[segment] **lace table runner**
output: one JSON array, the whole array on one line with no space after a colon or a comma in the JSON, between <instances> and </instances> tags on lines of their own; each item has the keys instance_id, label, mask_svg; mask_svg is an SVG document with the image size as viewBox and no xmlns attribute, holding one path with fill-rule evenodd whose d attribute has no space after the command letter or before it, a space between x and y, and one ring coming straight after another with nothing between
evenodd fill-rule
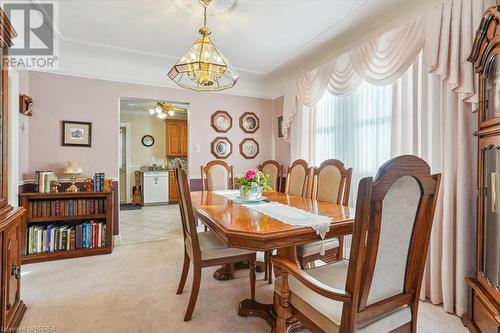
<instances>
[{"instance_id":1,"label":"lace table runner","mask_svg":"<svg viewBox=\"0 0 500 333\"><path fill-rule=\"evenodd\" d=\"M316 234L320 236L322 240L323 240L330 229L330 226L332 219L326 216L319 215L297 208L276 202L261 202L263 203L241 204L245 207L263 214L287 224L295 226L302 226L309 227L315 230ZM239 190L220 190L213 192L232 200L239 196ZM322 241L320 253L324 256L323 242Z\"/></svg>"}]
</instances>

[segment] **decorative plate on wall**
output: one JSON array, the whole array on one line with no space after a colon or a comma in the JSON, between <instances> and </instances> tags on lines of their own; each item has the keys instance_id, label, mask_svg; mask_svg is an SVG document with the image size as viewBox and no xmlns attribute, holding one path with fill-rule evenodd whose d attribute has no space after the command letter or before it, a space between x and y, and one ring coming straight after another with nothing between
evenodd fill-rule
<instances>
[{"instance_id":1,"label":"decorative plate on wall","mask_svg":"<svg viewBox=\"0 0 500 333\"><path fill-rule=\"evenodd\" d=\"M225 159L231 155L232 151L232 144L230 140L226 137L216 137L211 143L211 152L216 158L221 159Z\"/></svg>"},{"instance_id":2,"label":"decorative plate on wall","mask_svg":"<svg viewBox=\"0 0 500 333\"><path fill-rule=\"evenodd\" d=\"M225 133L229 131L230 128L231 130L232 124L232 118L227 111L216 111L211 117L211 125L214 129L216 132Z\"/></svg>"},{"instance_id":3,"label":"decorative plate on wall","mask_svg":"<svg viewBox=\"0 0 500 333\"><path fill-rule=\"evenodd\" d=\"M256 157L259 153L259 145L254 138L246 138L241 141L240 146L239 144L240 154L246 159L252 159Z\"/></svg>"},{"instance_id":4,"label":"decorative plate on wall","mask_svg":"<svg viewBox=\"0 0 500 333\"><path fill-rule=\"evenodd\" d=\"M242 114L242 115L239 119L239 124L241 129L246 133L255 133L259 128L259 119L255 113L251 112L246 112Z\"/></svg>"}]
</instances>

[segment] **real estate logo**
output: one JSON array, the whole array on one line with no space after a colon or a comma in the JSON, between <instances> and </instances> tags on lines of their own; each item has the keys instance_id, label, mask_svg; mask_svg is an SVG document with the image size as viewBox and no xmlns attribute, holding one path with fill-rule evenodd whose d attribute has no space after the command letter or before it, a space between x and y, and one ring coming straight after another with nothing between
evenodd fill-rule
<instances>
[{"instance_id":1,"label":"real estate logo","mask_svg":"<svg viewBox=\"0 0 500 333\"><path fill-rule=\"evenodd\" d=\"M58 18L58 3L51 1L32 2L24 1L1 1L1 5L3 10L17 33L17 37L13 41L13 45L9 50L9 56L4 59L5 66L21 69L40 69L49 70L58 69L58 35L56 30Z\"/></svg>"}]
</instances>

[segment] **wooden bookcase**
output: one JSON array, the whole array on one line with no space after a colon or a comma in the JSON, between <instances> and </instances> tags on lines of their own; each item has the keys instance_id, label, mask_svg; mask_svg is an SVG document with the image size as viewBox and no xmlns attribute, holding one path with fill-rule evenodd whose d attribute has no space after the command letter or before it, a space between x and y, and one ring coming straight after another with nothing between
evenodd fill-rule
<instances>
[{"instance_id":1,"label":"wooden bookcase","mask_svg":"<svg viewBox=\"0 0 500 333\"><path fill-rule=\"evenodd\" d=\"M24 193L20 194L21 205L27 210L21 229L22 259L23 264L87 256L105 254L111 253L113 246L112 242L113 228L113 192L80 192L74 193L62 192L60 193ZM40 225L47 224L61 224L76 225L90 220L94 220L105 223L106 227L105 242L105 246L101 247L67 250L62 250L50 252L32 254L28 254L28 233L29 227L35 224ZM104 213L64 216L64 212L56 215L50 212L43 217L33 217L33 207L32 203L39 201L57 201L62 202L70 200L86 200L84 199L92 200L97 199L104 200Z\"/></svg>"}]
</instances>

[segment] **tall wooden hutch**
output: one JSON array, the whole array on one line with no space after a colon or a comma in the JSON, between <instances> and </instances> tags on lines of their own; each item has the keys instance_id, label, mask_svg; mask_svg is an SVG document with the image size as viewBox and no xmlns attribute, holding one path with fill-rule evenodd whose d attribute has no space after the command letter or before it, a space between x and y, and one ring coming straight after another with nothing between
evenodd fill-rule
<instances>
[{"instance_id":1,"label":"tall wooden hutch","mask_svg":"<svg viewBox=\"0 0 500 333\"><path fill-rule=\"evenodd\" d=\"M478 172L477 176L478 186L477 209L477 267L475 276L466 278L466 283L471 287L470 312L463 316L463 321L472 332L500 333L500 183L500 17L500 6L489 8L485 13L476 34L472 50L468 60L473 62L475 70L479 77L479 101L478 130L475 135L478 139Z\"/></svg>"}]
</instances>

